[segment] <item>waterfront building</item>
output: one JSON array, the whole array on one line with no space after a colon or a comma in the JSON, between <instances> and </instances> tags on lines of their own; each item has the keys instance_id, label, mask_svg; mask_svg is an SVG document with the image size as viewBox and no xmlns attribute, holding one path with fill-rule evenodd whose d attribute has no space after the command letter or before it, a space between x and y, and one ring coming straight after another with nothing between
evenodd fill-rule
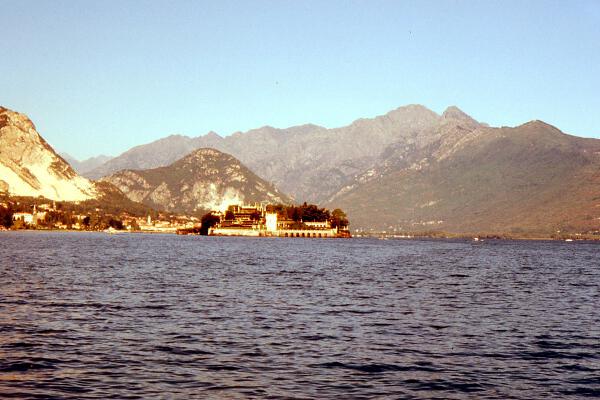
<instances>
[{"instance_id":1,"label":"waterfront building","mask_svg":"<svg viewBox=\"0 0 600 400\"><path fill-rule=\"evenodd\" d=\"M13 221L21 220L25 223L28 224L32 224L34 220L34 214L30 213L22 212L16 212L18 213L13 213Z\"/></svg>"},{"instance_id":2,"label":"waterfront building","mask_svg":"<svg viewBox=\"0 0 600 400\"><path fill-rule=\"evenodd\" d=\"M338 228L332 228L330 220L322 221L295 221L286 217L264 204L257 204L253 205L230 205L225 212L215 212L214 214L220 217L220 222L209 230L209 235L220 236L244 236L267 237L326 238L339 237L350 237L345 229L342 234Z\"/></svg>"}]
</instances>

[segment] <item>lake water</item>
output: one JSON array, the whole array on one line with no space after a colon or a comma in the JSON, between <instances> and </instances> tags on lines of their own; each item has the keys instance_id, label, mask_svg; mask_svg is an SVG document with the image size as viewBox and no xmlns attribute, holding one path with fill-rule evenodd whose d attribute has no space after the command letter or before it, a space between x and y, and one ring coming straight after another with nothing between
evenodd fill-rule
<instances>
[{"instance_id":1,"label":"lake water","mask_svg":"<svg viewBox=\"0 0 600 400\"><path fill-rule=\"evenodd\" d=\"M10 232L0 234L0 398L131 399L172 398L472 398L523 399L600 397L600 244L572 242L487 241L483 242L408 240L263 239L131 234Z\"/></svg>"}]
</instances>

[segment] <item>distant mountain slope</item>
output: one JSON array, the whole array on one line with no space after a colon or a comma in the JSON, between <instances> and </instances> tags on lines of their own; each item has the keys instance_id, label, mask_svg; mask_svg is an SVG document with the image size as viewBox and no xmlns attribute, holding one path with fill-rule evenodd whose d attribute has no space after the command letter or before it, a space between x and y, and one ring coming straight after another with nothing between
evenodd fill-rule
<instances>
[{"instance_id":1,"label":"distant mountain slope","mask_svg":"<svg viewBox=\"0 0 600 400\"><path fill-rule=\"evenodd\" d=\"M144 170L122 170L102 180L112 183L122 191L132 200L141 202L155 208L173 211L193 213L222 208L233 202L254 202L267 201L277 203L286 203L291 200L281 193L272 185L261 179L233 157L216 150L203 148L194 151L183 158L168 166Z\"/></svg>"},{"instance_id":2,"label":"distant mountain slope","mask_svg":"<svg viewBox=\"0 0 600 400\"><path fill-rule=\"evenodd\" d=\"M335 129L328 129L314 125L305 125L283 129L264 127L243 133L239 132L223 138L213 133L195 138L172 136L144 145L133 148L91 172L89 176L97 178L124 169L141 169L167 165L195 148L212 147L233 155L264 179L272 182L299 201L322 201L334 194L349 181L375 163L383 149L403 138L421 147L431 139L425 134L437 125L441 117L432 111L420 105L409 105L371 119L360 119L348 126Z\"/></svg>"},{"instance_id":3,"label":"distant mountain slope","mask_svg":"<svg viewBox=\"0 0 600 400\"><path fill-rule=\"evenodd\" d=\"M87 172L86 176L92 179L98 179L124 169L149 169L169 165L195 150L201 148L221 148L223 139L215 133L211 132L206 135L195 138L179 135L171 135L148 144L141 145L134 147L122 154Z\"/></svg>"},{"instance_id":4,"label":"distant mountain slope","mask_svg":"<svg viewBox=\"0 0 600 400\"><path fill-rule=\"evenodd\" d=\"M436 130L437 140L419 151L398 152L395 148L388 149L386 156L373 168L331 198L330 203L346 209L354 227L411 231L437 230L451 232L502 232L520 234L524 232L553 233L557 231L584 231L598 229L600 225L600 140L586 139L570 136L543 122L535 121L513 128L488 128L462 118L452 119Z\"/></svg>"},{"instance_id":5,"label":"distant mountain slope","mask_svg":"<svg viewBox=\"0 0 600 400\"><path fill-rule=\"evenodd\" d=\"M96 198L100 194L93 183L77 174L64 159L60 157L44 139L39 135L30 119L25 115L0 107L0 190L17 196L41 196L55 200L78 201Z\"/></svg>"},{"instance_id":6,"label":"distant mountain slope","mask_svg":"<svg viewBox=\"0 0 600 400\"><path fill-rule=\"evenodd\" d=\"M60 156L71 165L72 168L79 174L85 176L87 172L95 169L109 161L112 157L104 155L101 155L93 157L80 161L67 153L59 153Z\"/></svg>"}]
</instances>

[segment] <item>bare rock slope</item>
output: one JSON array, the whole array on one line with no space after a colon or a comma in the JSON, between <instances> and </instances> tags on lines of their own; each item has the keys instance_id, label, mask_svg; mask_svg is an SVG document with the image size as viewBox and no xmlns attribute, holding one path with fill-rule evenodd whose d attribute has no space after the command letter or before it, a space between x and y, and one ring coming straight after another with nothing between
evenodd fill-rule
<instances>
[{"instance_id":1,"label":"bare rock slope","mask_svg":"<svg viewBox=\"0 0 600 400\"><path fill-rule=\"evenodd\" d=\"M102 179L115 185L131 199L155 208L178 212L196 213L223 208L230 204L240 202L256 202L267 201L273 203L286 203L290 201L289 197L281 193L271 184L261 179L233 157L214 149L203 148L194 151L183 158L168 166L143 170L123 170Z\"/></svg>"},{"instance_id":2,"label":"bare rock slope","mask_svg":"<svg viewBox=\"0 0 600 400\"><path fill-rule=\"evenodd\" d=\"M25 115L0 107L0 189L13 195L34 197L41 196L54 200L79 201L91 199L98 196L98 191L94 183L78 175L64 159L58 155L46 141L40 136L31 120Z\"/></svg>"}]
</instances>

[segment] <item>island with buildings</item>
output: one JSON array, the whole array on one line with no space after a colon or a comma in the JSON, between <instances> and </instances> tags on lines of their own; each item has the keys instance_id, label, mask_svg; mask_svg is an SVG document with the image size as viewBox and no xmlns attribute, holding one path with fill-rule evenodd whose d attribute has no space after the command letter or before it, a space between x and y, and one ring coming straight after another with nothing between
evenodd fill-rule
<instances>
[{"instance_id":1,"label":"island with buildings","mask_svg":"<svg viewBox=\"0 0 600 400\"><path fill-rule=\"evenodd\" d=\"M299 206L264 204L266 203L257 203L252 205L231 205L224 211L214 211L205 215L202 220L204 233L213 236L238 236L316 238L346 238L351 236L348 227L348 221L344 212L338 208L331 212L323 208L319 208L315 205L305 203Z\"/></svg>"}]
</instances>

